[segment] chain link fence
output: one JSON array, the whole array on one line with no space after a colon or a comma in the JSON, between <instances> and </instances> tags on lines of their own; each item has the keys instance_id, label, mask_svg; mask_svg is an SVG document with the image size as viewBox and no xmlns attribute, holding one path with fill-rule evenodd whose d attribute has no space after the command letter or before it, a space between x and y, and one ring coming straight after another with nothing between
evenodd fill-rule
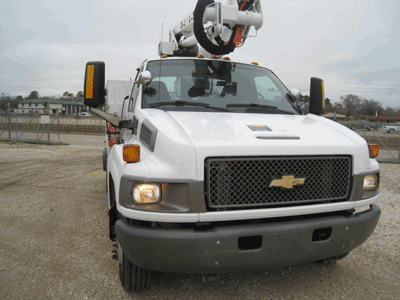
<instances>
[{"instance_id":1,"label":"chain link fence","mask_svg":"<svg viewBox=\"0 0 400 300\"><path fill-rule=\"evenodd\" d=\"M55 142L60 142L59 117L55 115L29 114L8 113L0 115L0 141L32 142L37 142L49 144Z\"/></svg>"},{"instance_id":2,"label":"chain link fence","mask_svg":"<svg viewBox=\"0 0 400 300\"><path fill-rule=\"evenodd\" d=\"M66 116L39 114L0 113L0 141L11 141L49 143L60 142L60 133L82 133L99 134L105 132L105 121L97 117L75 116Z\"/></svg>"},{"instance_id":3,"label":"chain link fence","mask_svg":"<svg viewBox=\"0 0 400 300\"><path fill-rule=\"evenodd\" d=\"M60 142L60 133L81 133L100 134L105 132L106 128L106 122L98 117L92 116L64 116L54 115L32 114L4 113L0 115L0 141L42 142L45 143ZM342 123L342 125L349 127L359 134L370 144L377 144L381 147L377 160L383 162L393 162L400 163L400 131L384 131L379 123L371 123L357 124L354 122L350 124Z\"/></svg>"},{"instance_id":4,"label":"chain link fence","mask_svg":"<svg viewBox=\"0 0 400 300\"><path fill-rule=\"evenodd\" d=\"M400 131L395 131L387 132L383 130L378 126L375 130L370 130L366 128L355 131L358 133L366 140L368 144L379 144L379 155L376 159L380 162L387 162L400 163Z\"/></svg>"}]
</instances>

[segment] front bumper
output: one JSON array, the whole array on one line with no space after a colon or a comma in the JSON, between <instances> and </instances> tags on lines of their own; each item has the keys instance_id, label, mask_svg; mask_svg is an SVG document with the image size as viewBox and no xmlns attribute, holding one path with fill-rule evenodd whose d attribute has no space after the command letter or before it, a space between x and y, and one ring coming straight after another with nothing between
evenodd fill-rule
<instances>
[{"instance_id":1,"label":"front bumper","mask_svg":"<svg viewBox=\"0 0 400 300\"><path fill-rule=\"evenodd\" d=\"M353 249L365 242L374 230L378 222L381 212L378 206L372 205L369 210L350 216L339 215L318 217L312 216L301 220L275 221L266 223L223 226L218 226L208 230L152 228L129 224L121 220L116 222L116 231L118 240L125 254L133 264L143 268L158 271L199 274L211 274L244 271L263 270L272 266L284 266L315 261L340 255ZM328 239L317 241L313 241L316 231L329 232L329 227L331 230ZM250 250L239 250L246 245L246 241L255 244L256 249ZM260 240L261 244L257 245Z\"/></svg>"}]
</instances>

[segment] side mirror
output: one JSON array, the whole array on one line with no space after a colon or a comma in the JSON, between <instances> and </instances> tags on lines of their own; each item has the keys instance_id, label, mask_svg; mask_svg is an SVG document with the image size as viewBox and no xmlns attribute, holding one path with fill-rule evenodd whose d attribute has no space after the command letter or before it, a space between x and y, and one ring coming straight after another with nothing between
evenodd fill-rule
<instances>
[{"instance_id":1,"label":"side mirror","mask_svg":"<svg viewBox=\"0 0 400 300\"><path fill-rule=\"evenodd\" d=\"M324 81L321 79L313 77L312 79L311 77L310 96L310 103L309 112L316 115L321 115L324 107L324 101L325 97L324 88Z\"/></svg>"},{"instance_id":2,"label":"side mirror","mask_svg":"<svg viewBox=\"0 0 400 300\"><path fill-rule=\"evenodd\" d=\"M105 102L105 62L87 62L86 67L84 85L84 105L91 107L100 107L104 106Z\"/></svg>"},{"instance_id":3,"label":"side mirror","mask_svg":"<svg viewBox=\"0 0 400 300\"><path fill-rule=\"evenodd\" d=\"M139 76L138 80L135 82L147 87L151 82L152 80L152 76L150 72L146 70L147 71L143 71Z\"/></svg>"}]
</instances>

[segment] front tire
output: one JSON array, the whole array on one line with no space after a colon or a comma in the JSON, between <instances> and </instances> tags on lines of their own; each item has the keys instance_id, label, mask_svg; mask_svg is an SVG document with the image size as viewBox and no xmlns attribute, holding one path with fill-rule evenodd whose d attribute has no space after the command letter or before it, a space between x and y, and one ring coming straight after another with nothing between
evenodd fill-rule
<instances>
[{"instance_id":1,"label":"front tire","mask_svg":"<svg viewBox=\"0 0 400 300\"><path fill-rule=\"evenodd\" d=\"M388 133L393 134L394 133L394 129L390 129L388 132Z\"/></svg>"},{"instance_id":2,"label":"front tire","mask_svg":"<svg viewBox=\"0 0 400 300\"><path fill-rule=\"evenodd\" d=\"M337 261L342 259L346 257L350 252L351 251L344 253L335 257L333 257L317 261L317 262L322 263L326 265L332 265L336 263Z\"/></svg>"},{"instance_id":3,"label":"front tire","mask_svg":"<svg viewBox=\"0 0 400 300\"><path fill-rule=\"evenodd\" d=\"M119 270L119 274L120 280L122 285L126 291L137 291L149 288L151 283L151 279L152 271L138 267L131 263L124 253L121 247L118 242L118 252Z\"/></svg>"}]
</instances>

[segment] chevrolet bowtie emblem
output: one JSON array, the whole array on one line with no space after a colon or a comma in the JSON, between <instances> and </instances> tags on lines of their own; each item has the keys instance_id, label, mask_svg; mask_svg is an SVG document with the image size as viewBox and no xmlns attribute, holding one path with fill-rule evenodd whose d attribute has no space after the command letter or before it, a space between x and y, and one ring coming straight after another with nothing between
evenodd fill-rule
<instances>
[{"instance_id":1,"label":"chevrolet bowtie emblem","mask_svg":"<svg viewBox=\"0 0 400 300\"><path fill-rule=\"evenodd\" d=\"M290 176L283 176L282 179L275 179L270 183L269 187L280 187L288 189L293 189L294 186L299 185L303 185L306 179L307 178L296 178L292 175L288 175Z\"/></svg>"}]
</instances>

